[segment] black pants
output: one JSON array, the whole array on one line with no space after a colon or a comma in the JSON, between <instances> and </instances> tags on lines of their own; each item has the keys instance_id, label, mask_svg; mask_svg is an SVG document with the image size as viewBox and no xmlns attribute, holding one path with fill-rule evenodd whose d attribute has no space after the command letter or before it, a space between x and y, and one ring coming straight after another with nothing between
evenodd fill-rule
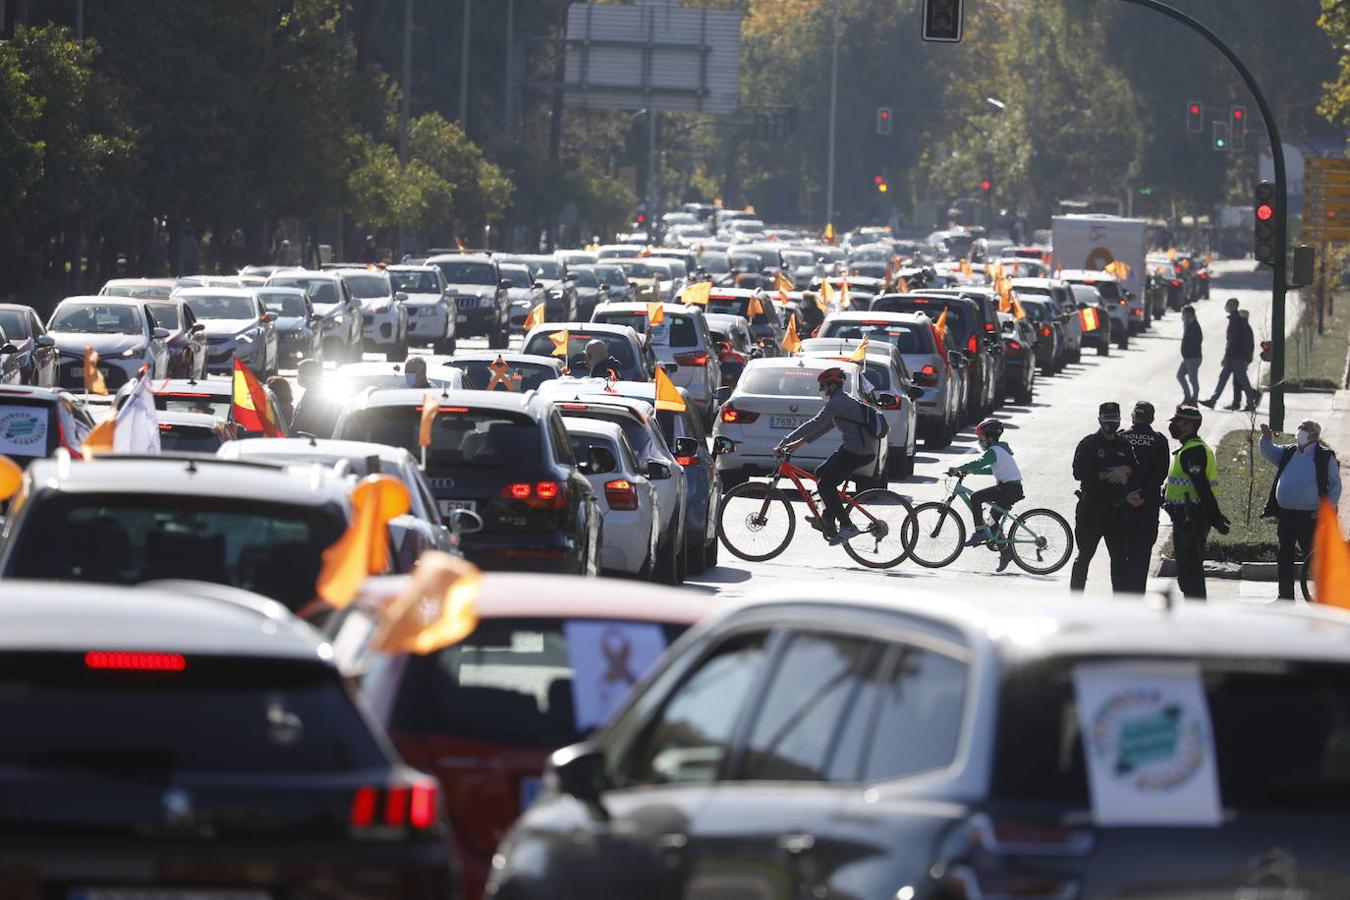
<instances>
[{"instance_id":1,"label":"black pants","mask_svg":"<svg viewBox=\"0 0 1350 900\"><path fill-rule=\"evenodd\" d=\"M1080 500L1076 510L1075 535L1077 554L1072 567L1070 585L1071 590L1082 591L1085 587L1089 568L1099 543L1104 539L1109 553L1112 590L1119 592L1128 592L1130 581L1128 525L1124 505L1087 502Z\"/></svg>"},{"instance_id":2,"label":"black pants","mask_svg":"<svg viewBox=\"0 0 1350 900\"><path fill-rule=\"evenodd\" d=\"M827 527L832 519L840 525L848 521L847 514L839 495L839 485L851 477L855 471L874 460L874 456L860 454L841 448L834 451L814 472L824 511L822 525Z\"/></svg>"},{"instance_id":3,"label":"black pants","mask_svg":"<svg viewBox=\"0 0 1350 900\"><path fill-rule=\"evenodd\" d=\"M1294 584L1295 562L1305 557L1311 549L1317 521L1317 512L1280 509L1278 517L1277 532L1279 543L1277 554L1278 599L1294 599Z\"/></svg>"},{"instance_id":4,"label":"black pants","mask_svg":"<svg viewBox=\"0 0 1350 900\"><path fill-rule=\"evenodd\" d=\"M1129 591L1142 594L1146 591L1151 555L1158 535L1160 507L1155 503L1147 503L1137 508L1129 508L1126 515L1129 524L1128 553L1130 573Z\"/></svg>"},{"instance_id":5,"label":"black pants","mask_svg":"<svg viewBox=\"0 0 1350 900\"><path fill-rule=\"evenodd\" d=\"M1177 573L1176 579L1178 587L1185 598L1203 600L1207 597L1203 565L1205 560L1207 539L1210 527L1198 508L1181 507L1168 510L1173 524L1173 541Z\"/></svg>"},{"instance_id":6,"label":"black pants","mask_svg":"<svg viewBox=\"0 0 1350 900\"><path fill-rule=\"evenodd\" d=\"M1010 481L996 484L973 493L970 499L974 524L976 528L984 526L983 511L983 505L987 503L995 504L1009 511L1015 503L1023 499L1025 495L1020 481Z\"/></svg>"}]
</instances>

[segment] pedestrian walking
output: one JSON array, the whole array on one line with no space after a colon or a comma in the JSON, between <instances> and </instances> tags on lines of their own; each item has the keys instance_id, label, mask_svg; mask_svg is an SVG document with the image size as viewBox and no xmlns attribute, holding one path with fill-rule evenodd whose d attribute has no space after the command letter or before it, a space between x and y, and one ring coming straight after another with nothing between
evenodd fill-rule
<instances>
[{"instance_id":1,"label":"pedestrian walking","mask_svg":"<svg viewBox=\"0 0 1350 900\"><path fill-rule=\"evenodd\" d=\"M1211 397L1200 401L1201 405L1213 410L1231 375L1236 390L1247 395L1248 401L1246 407L1247 412L1255 410L1261 398L1261 393L1253 388L1248 378L1247 371L1253 357L1255 345L1254 334L1247 319L1240 313L1238 298L1230 298L1225 305L1228 316L1225 351L1219 380ZM1234 403L1224 408L1231 410L1241 409L1241 401L1235 397Z\"/></svg>"},{"instance_id":2,"label":"pedestrian walking","mask_svg":"<svg viewBox=\"0 0 1350 900\"><path fill-rule=\"evenodd\" d=\"M1127 505L1142 503L1142 498L1131 484L1138 465L1132 445L1119 434L1121 416L1119 403L1106 402L1099 405L1099 430L1083 438L1077 446L1073 461L1073 477L1080 482L1075 521L1075 538L1078 552L1071 569L1070 590L1083 591L1089 568L1099 543L1104 539L1110 559L1111 581L1114 592L1129 591L1130 579Z\"/></svg>"},{"instance_id":3,"label":"pedestrian walking","mask_svg":"<svg viewBox=\"0 0 1350 900\"><path fill-rule=\"evenodd\" d=\"M1173 523L1173 539L1178 585L1186 599L1206 599L1205 576L1203 566L1210 527L1226 535L1229 530L1229 522L1220 509L1214 491L1217 481L1217 465L1213 451L1198 435L1203 416L1194 406L1178 406L1169 424L1169 434L1181 444L1174 453L1164 489L1164 505Z\"/></svg>"},{"instance_id":4,"label":"pedestrian walking","mask_svg":"<svg viewBox=\"0 0 1350 900\"><path fill-rule=\"evenodd\" d=\"M1321 439L1321 425L1313 420L1305 420L1298 427L1294 444L1276 445L1270 425L1262 423L1259 446L1262 455L1278 469L1263 515L1277 520L1278 551L1277 560L1278 600L1294 600L1294 565L1296 557L1305 558L1310 551L1322 497L1338 506L1341 493L1339 467L1334 453Z\"/></svg>"},{"instance_id":5,"label":"pedestrian walking","mask_svg":"<svg viewBox=\"0 0 1350 900\"><path fill-rule=\"evenodd\" d=\"M1193 405L1199 400L1199 389L1198 374L1202 357L1203 333L1192 305L1187 305L1182 310L1183 332L1181 344L1181 363L1176 376L1183 389L1183 403Z\"/></svg>"},{"instance_id":6,"label":"pedestrian walking","mask_svg":"<svg viewBox=\"0 0 1350 900\"><path fill-rule=\"evenodd\" d=\"M1153 429L1155 410L1154 405L1146 401L1138 401L1135 406L1132 417L1132 427L1121 433L1132 446L1138 465L1133 479L1143 501L1137 506L1131 505L1127 510L1131 582L1129 590L1136 593L1145 593L1153 549L1158 534L1163 488L1169 466L1169 454L1165 436Z\"/></svg>"}]
</instances>

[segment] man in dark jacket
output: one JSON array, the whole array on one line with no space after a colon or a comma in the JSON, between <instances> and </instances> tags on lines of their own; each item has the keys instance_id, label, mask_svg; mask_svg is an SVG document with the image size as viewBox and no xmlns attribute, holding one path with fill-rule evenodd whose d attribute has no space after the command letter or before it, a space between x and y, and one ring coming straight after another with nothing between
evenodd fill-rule
<instances>
[{"instance_id":1,"label":"man in dark jacket","mask_svg":"<svg viewBox=\"0 0 1350 900\"><path fill-rule=\"evenodd\" d=\"M1311 551L1319 509L1324 498L1337 507L1342 489L1338 464L1334 453L1321 440L1321 425L1314 420L1305 420L1298 427L1295 443L1286 445L1276 444L1269 424L1261 424L1260 451L1266 460L1277 467L1277 474L1263 516L1277 518L1278 551L1277 562L1278 600L1294 600L1294 564L1297 556L1305 557Z\"/></svg>"},{"instance_id":2,"label":"man in dark jacket","mask_svg":"<svg viewBox=\"0 0 1350 900\"><path fill-rule=\"evenodd\" d=\"M1130 590L1137 593L1145 593L1153 547L1157 539L1162 499L1162 489L1169 469L1170 457L1166 438L1151 427L1155 417L1155 407L1147 401L1139 401L1134 407L1132 427L1120 433L1133 448L1138 464L1134 479L1143 502L1137 506L1131 504L1127 511L1129 539Z\"/></svg>"},{"instance_id":3,"label":"man in dark jacket","mask_svg":"<svg viewBox=\"0 0 1350 900\"><path fill-rule=\"evenodd\" d=\"M1192 305L1188 305L1182 309L1183 331L1181 346L1181 364L1177 371L1177 378L1183 389L1183 403L1194 405L1198 400L1199 387L1198 373L1201 362L1203 334Z\"/></svg>"},{"instance_id":4,"label":"man in dark jacket","mask_svg":"<svg viewBox=\"0 0 1350 900\"><path fill-rule=\"evenodd\" d=\"M1247 370L1254 354L1255 344L1253 332L1247 320L1240 314L1238 298L1230 298L1226 303L1225 308L1229 316L1226 337L1226 345L1220 377L1212 397L1199 403L1213 410L1230 376L1234 379L1235 388L1248 396L1247 411L1255 410L1260 399L1260 393L1253 388L1247 376ZM1240 408L1240 404L1236 402L1225 409L1235 410Z\"/></svg>"},{"instance_id":5,"label":"man in dark jacket","mask_svg":"<svg viewBox=\"0 0 1350 900\"><path fill-rule=\"evenodd\" d=\"M1099 543L1104 539L1109 553L1112 588L1117 592L1130 591L1130 575L1127 506L1139 506L1144 500L1134 486L1135 472L1139 467L1133 448L1119 433L1121 417L1119 403L1107 402L1099 406L1099 430L1083 438L1077 446L1073 461L1073 477L1080 482L1075 522L1075 538L1078 554L1073 563L1070 582L1070 590L1081 591L1085 588L1088 571Z\"/></svg>"}]
</instances>

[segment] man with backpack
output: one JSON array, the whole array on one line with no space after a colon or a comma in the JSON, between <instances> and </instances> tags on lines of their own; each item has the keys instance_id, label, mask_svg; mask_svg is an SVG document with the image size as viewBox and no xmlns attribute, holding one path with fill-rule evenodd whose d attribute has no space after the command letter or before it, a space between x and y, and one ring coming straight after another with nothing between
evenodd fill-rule
<instances>
[{"instance_id":1,"label":"man with backpack","mask_svg":"<svg viewBox=\"0 0 1350 900\"><path fill-rule=\"evenodd\" d=\"M1277 445L1268 424L1262 423L1260 445L1261 454L1278 470L1263 516L1277 519L1278 549L1277 553L1278 599L1292 601L1294 597L1294 567L1296 547L1304 558L1311 549L1320 503L1324 497L1334 505L1338 505L1341 492L1339 468L1334 452L1320 440L1321 426L1314 420L1306 420L1299 425L1294 445Z\"/></svg>"},{"instance_id":2,"label":"man with backpack","mask_svg":"<svg viewBox=\"0 0 1350 900\"><path fill-rule=\"evenodd\" d=\"M842 444L814 471L823 508L821 528L831 546L842 543L862 533L850 521L839 494L839 486L855 472L876 459L879 443L888 434L888 423L878 411L847 394L844 390L846 375L840 367L829 367L818 375L819 390L825 395L825 403L817 414L784 438L777 449L789 453L801 445L813 441L837 428L842 436Z\"/></svg>"}]
</instances>

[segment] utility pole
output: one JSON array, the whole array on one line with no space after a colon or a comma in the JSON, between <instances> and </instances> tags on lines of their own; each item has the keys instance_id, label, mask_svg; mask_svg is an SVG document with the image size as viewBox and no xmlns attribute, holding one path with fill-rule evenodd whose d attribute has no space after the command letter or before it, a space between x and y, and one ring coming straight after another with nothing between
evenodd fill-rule
<instances>
[{"instance_id":1,"label":"utility pole","mask_svg":"<svg viewBox=\"0 0 1350 900\"><path fill-rule=\"evenodd\" d=\"M838 0L832 0L832 40L828 140L826 203L826 222L832 229L835 210L835 188L837 109L838 81L839 21Z\"/></svg>"},{"instance_id":2,"label":"utility pole","mask_svg":"<svg viewBox=\"0 0 1350 900\"><path fill-rule=\"evenodd\" d=\"M508 144L514 142L514 127L515 123L514 100L514 12L515 0L507 0L506 29L506 46L505 101L504 105L505 117L505 131Z\"/></svg>"},{"instance_id":3,"label":"utility pole","mask_svg":"<svg viewBox=\"0 0 1350 900\"><path fill-rule=\"evenodd\" d=\"M648 168L647 231L650 239L655 233L657 212L659 170L657 152L657 135L656 112L651 103L651 98L649 94L649 105L647 109L648 123Z\"/></svg>"},{"instance_id":4,"label":"utility pole","mask_svg":"<svg viewBox=\"0 0 1350 900\"><path fill-rule=\"evenodd\" d=\"M401 170L406 171L409 160L410 128L411 69L413 17L413 0L404 0L403 36L401 66L401 89L399 139L399 160ZM394 259L401 259L405 248L405 237L404 224L400 222L397 233L397 245L394 249Z\"/></svg>"},{"instance_id":5,"label":"utility pole","mask_svg":"<svg viewBox=\"0 0 1350 900\"><path fill-rule=\"evenodd\" d=\"M462 38L459 95L458 123L467 137L467 113L470 48L471 4L472 0L463 0L464 4L462 27Z\"/></svg>"}]
</instances>

